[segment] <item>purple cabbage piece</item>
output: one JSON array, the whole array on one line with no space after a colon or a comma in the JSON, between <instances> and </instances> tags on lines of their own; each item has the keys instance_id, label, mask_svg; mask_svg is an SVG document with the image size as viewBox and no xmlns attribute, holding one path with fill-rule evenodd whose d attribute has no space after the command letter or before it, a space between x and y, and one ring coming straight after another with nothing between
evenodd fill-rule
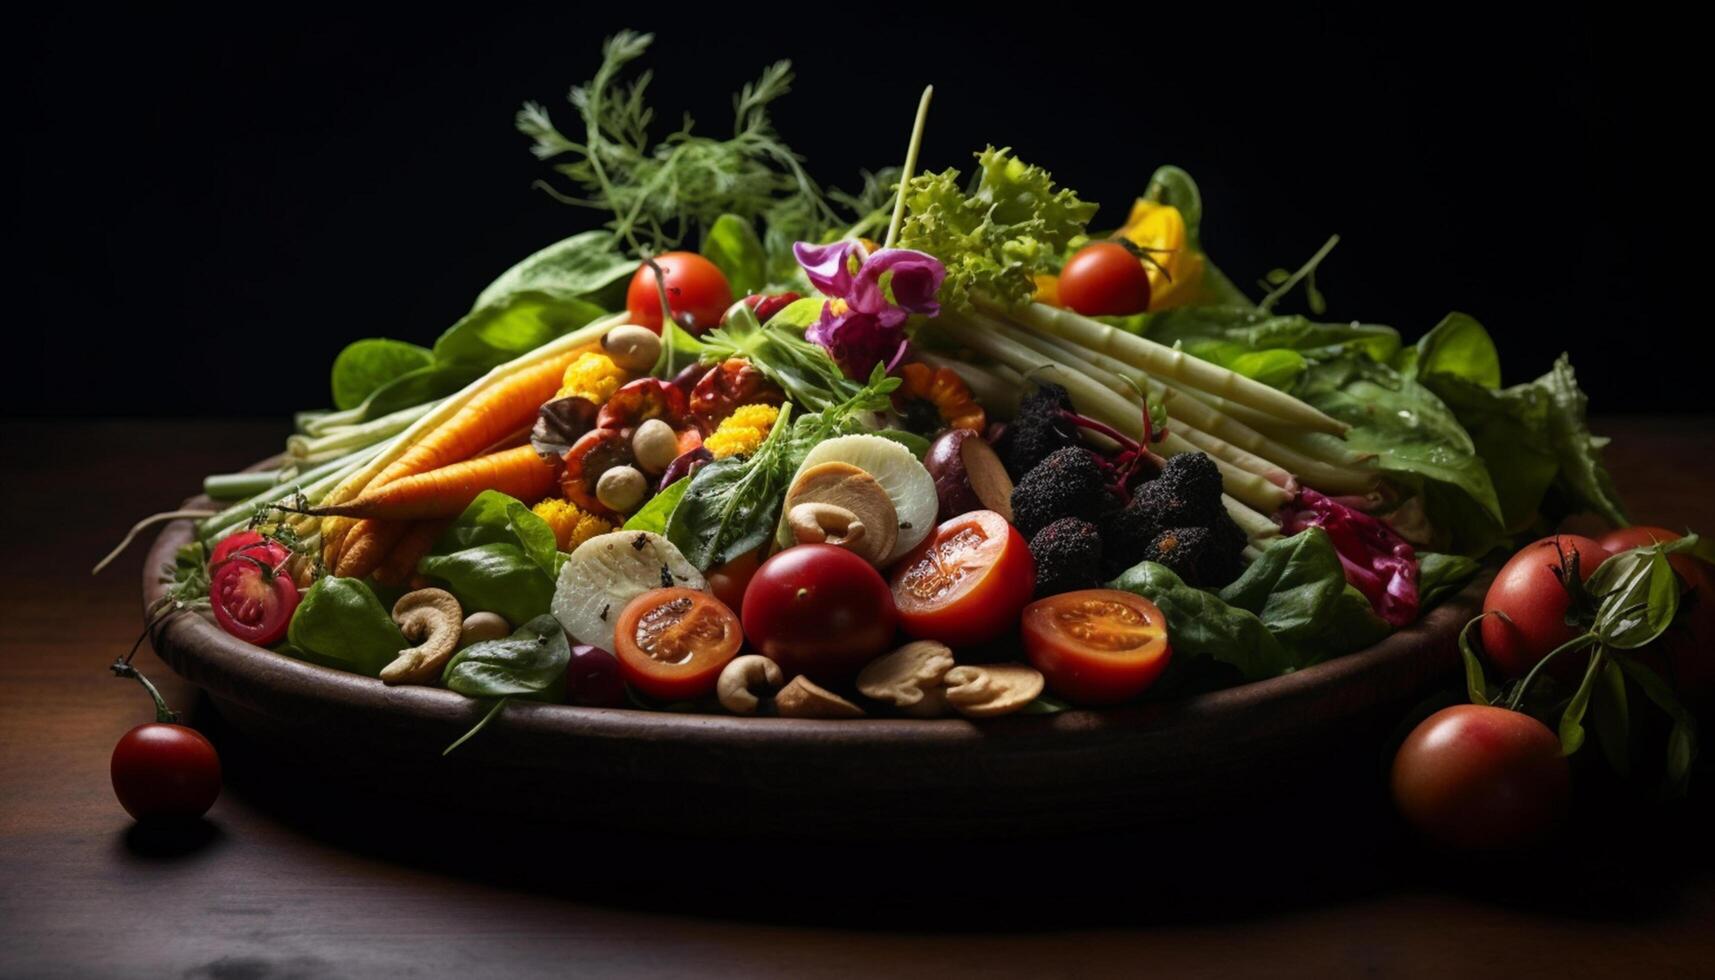
<instances>
[{"instance_id":1,"label":"purple cabbage piece","mask_svg":"<svg viewBox=\"0 0 1715 980\"><path fill-rule=\"evenodd\" d=\"M1329 536L1342 563L1346 580L1363 594L1380 617L1396 629L1415 621L1419 609L1418 566L1413 547L1383 522L1306 487L1283 513L1283 530L1292 535L1312 526L1321 527Z\"/></svg>"}]
</instances>

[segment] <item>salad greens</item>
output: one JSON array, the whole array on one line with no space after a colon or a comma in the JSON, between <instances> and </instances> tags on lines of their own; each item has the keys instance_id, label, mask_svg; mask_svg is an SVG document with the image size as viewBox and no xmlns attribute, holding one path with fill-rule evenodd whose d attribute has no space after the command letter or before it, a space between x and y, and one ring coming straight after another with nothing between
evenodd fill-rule
<instances>
[{"instance_id":1,"label":"salad greens","mask_svg":"<svg viewBox=\"0 0 1715 980\"><path fill-rule=\"evenodd\" d=\"M969 309L973 290L1010 304L1025 302L1036 290L1034 274L1059 265L1061 254L1095 214L1096 205L1081 201L1071 189L1057 188L1046 170L1020 162L1009 150L990 146L978 154L973 188L968 193L960 189L957 169L913 176L905 192L906 215L899 246L930 253L940 259L948 271L939 296L944 303L958 309Z\"/></svg>"},{"instance_id":2,"label":"salad greens","mask_svg":"<svg viewBox=\"0 0 1715 980\"><path fill-rule=\"evenodd\" d=\"M468 611L493 611L514 624L527 621L548 611L564 554L556 550L554 532L545 521L516 500L492 489L479 495L453 523L418 564L419 573L444 583Z\"/></svg>"},{"instance_id":3,"label":"salad greens","mask_svg":"<svg viewBox=\"0 0 1715 980\"><path fill-rule=\"evenodd\" d=\"M1314 527L1275 542L1232 583L1216 592L1192 588L1166 567L1152 562L1139 563L1109 584L1155 601L1166 617L1176 657L1204 658L1230 666L1246 681L1276 676L1369 646L1388 634L1390 627L1375 614L1362 594L1347 582L1338 556L1326 532Z\"/></svg>"},{"instance_id":4,"label":"salad greens","mask_svg":"<svg viewBox=\"0 0 1715 980\"><path fill-rule=\"evenodd\" d=\"M474 699L496 699L494 704L472 728L448 747L443 754L449 753L482 730L501 710L511 697L521 697L553 703L564 700L565 673L571 657L570 643L564 630L552 615L544 614L527 621L507 638L475 643L457 652L444 668L442 682L448 689Z\"/></svg>"},{"instance_id":5,"label":"salad greens","mask_svg":"<svg viewBox=\"0 0 1715 980\"><path fill-rule=\"evenodd\" d=\"M287 636L290 653L310 662L375 677L409 644L369 585L360 580L329 575L321 578L305 593L290 624Z\"/></svg>"}]
</instances>

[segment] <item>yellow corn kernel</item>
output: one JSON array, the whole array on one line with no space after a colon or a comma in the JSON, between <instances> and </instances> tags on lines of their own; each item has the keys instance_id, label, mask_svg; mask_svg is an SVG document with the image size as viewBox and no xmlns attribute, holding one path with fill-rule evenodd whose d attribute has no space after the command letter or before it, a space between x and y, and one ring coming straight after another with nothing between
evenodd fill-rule
<instances>
[{"instance_id":1,"label":"yellow corn kernel","mask_svg":"<svg viewBox=\"0 0 1715 980\"><path fill-rule=\"evenodd\" d=\"M537 503L531 511L543 519L555 533L557 550L570 551L596 535L607 533L613 529L611 524L605 520L585 512L569 501L556 498L550 498Z\"/></svg>"},{"instance_id":2,"label":"yellow corn kernel","mask_svg":"<svg viewBox=\"0 0 1715 980\"><path fill-rule=\"evenodd\" d=\"M604 404L618 388L629 380L627 372L617 366L607 355L592 351L585 351L567 367L562 378L562 385L555 398L572 397L582 397L598 405Z\"/></svg>"}]
</instances>

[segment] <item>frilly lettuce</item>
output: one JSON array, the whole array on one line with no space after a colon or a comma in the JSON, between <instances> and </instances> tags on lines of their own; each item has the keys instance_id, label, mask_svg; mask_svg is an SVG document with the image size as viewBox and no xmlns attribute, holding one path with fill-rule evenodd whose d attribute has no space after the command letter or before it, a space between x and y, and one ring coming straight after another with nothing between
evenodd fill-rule
<instances>
[{"instance_id":1,"label":"frilly lettuce","mask_svg":"<svg viewBox=\"0 0 1715 980\"><path fill-rule=\"evenodd\" d=\"M1009 150L990 147L979 153L975 189L967 195L961 188L957 169L921 174L910 180L905 191L907 216L901 229L900 246L933 254L946 265L947 275L940 292L940 301L958 309L969 309L971 292L978 291L1008 305L1026 302L1035 291L1034 274L1053 269L1071 239L1081 234L1096 211L1096 205L1081 201L1071 189L1057 188L1046 170L1020 162Z\"/></svg>"}]
</instances>

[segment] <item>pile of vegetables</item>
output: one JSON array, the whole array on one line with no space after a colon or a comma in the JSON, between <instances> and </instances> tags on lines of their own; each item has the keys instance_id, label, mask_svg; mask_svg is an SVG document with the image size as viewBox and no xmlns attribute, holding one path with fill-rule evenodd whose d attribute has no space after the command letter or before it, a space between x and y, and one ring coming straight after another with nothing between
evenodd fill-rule
<instances>
[{"instance_id":1,"label":"pile of vegetables","mask_svg":"<svg viewBox=\"0 0 1715 980\"><path fill-rule=\"evenodd\" d=\"M439 685L489 703L483 725L512 699L798 717L992 715L1171 696L1282 675L1374 644L1474 578L1485 558L1578 512L1626 525L1567 360L1532 382L1505 387L1495 343L1476 320L1453 313L1410 346L1390 326L1324 320L1314 277L1335 239L1295 272L1271 272L1254 302L1203 250L1199 188L1182 169L1160 167L1113 231L1097 225L1097 208L1009 149L982 148L969 170L916 171L930 93L920 106L903 168L863 175L860 194L823 191L772 127L767 108L791 83L783 62L740 92L730 139L684 130L652 143L645 76L621 79L650 37L625 32L608 41L600 70L570 97L579 124L565 133L534 103L517 120L559 175L552 197L605 215L605 225L542 249L499 276L430 347L377 337L351 343L332 366L333 411L303 414L278 468L208 478L206 492L232 506L200 518L198 538L173 570L177 608L208 602L223 629L290 656L399 683ZM1672 778L1682 783L1692 742L1674 687L1707 667L1630 655L1679 627L1678 591L1700 574L1689 538L1609 557L1580 601L1587 632L1560 637L1564 607L1533 634L1519 609L1496 609L1480 628L1487 658L1513 676L1540 659L1589 650L1583 683L1544 705L1554 685L1526 678L1507 704L1559 710L1568 752L1589 703L1638 687L1675 718ZM1302 287L1308 315L1279 310ZM1474 678L1470 694L1487 705L1498 695Z\"/></svg>"}]
</instances>

